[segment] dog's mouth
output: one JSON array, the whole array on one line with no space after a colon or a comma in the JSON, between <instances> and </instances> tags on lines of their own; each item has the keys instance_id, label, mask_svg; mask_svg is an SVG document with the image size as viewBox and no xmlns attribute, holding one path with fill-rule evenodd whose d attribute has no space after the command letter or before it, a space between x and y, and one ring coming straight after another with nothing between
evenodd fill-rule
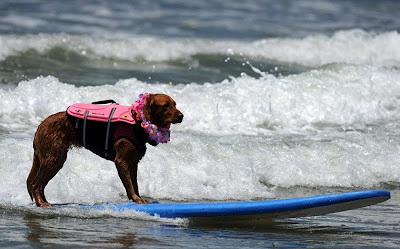
<instances>
[{"instance_id":1,"label":"dog's mouth","mask_svg":"<svg viewBox=\"0 0 400 249\"><path fill-rule=\"evenodd\" d=\"M184 115L181 113L179 113L173 121L172 123L174 124L177 123L181 123L183 120Z\"/></svg>"},{"instance_id":2,"label":"dog's mouth","mask_svg":"<svg viewBox=\"0 0 400 249\"><path fill-rule=\"evenodd\" d=\"M181 123L183 120L184 115L181 113L178 114L178 115L171 117L167 119L163 122L162 123L158 123L157 125L162 128L168 128L170 124L174 124Z\"/></svg>"}]
</instances>

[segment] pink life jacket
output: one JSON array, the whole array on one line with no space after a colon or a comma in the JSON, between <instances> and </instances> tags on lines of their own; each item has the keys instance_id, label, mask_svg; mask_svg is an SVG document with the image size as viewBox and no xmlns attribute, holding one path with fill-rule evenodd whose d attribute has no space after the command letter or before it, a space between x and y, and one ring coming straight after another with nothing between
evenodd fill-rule
<instances>
[{"instance_id":1,"label":"pink life jacket","mask_svg":"<svg viewBox=\"0 0 400 249\"><path fill-rule=\"evenodd\" d=\"M87 148L98 155L107 159L113 160L112 155L109 150L110 142L114 142L121 137L127 137L135 142L137 139L133 133L132 127L130 130L128 126L122 126L122 124L117 125L118 129L113 131L111 124L118 121L130 124L136 124L137 122L134 117L132 106L128 106L120 105L112 100L106 100L102 101L94 102L90 104L82 103L77 103L68 107L67 112L70 116L83 120L83 126L80 128L82 133L79 138L82 142L83 147ZM92 141L87 141L87 135L90 131L91 127L87 127L87 124L91 121L97 121L105 123L106 129L103 146L100 144L93 145ZM75 128L78 128L78 122Z\"/></svg>"},{"instance_id":2,"label":"pink life jacket","mask_svg":"<svg viewBox=\"0 0 400 249\"><path fill-rule=\"evenodd\" d=\"M111 100L104 101L94 102L91 104L81 103L77 103L72 105L68 107L67 111L69 115L82 119L105 122L114 122L119 121L126 122L135 125L136 121L133 116L132 111L132 106L128 106L120 105ZM106 103L111 101L112 103L108 105L101 105L102 103Z\"/></svg>"}]
</instances>

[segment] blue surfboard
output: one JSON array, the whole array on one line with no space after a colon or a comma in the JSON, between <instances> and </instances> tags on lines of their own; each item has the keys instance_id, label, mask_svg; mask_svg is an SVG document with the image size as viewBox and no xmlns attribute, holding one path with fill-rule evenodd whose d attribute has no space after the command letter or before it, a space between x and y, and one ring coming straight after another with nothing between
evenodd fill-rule
<instances>
[{"instance_id":1,"label":"blue surfboard","mask_svg":"<svg viewBox=\"0 0 400 249\"><path fill-rule=\"evenodd\" d=\"M228 202L177 203L163 203L137 204L132 202L119 204L91 205L80 205L79 208L103 210L106 209L116 211L132 210L146 213L153 216L158 216L164 218L188 218L192 220L210 219L229 220L235 219L254 220L268 220L279 218L290 218L321 215L359 208L379 203L390 199L390 192L385 190L366 190L359 191L295 198L275 200L250 201Z\"/></svg>"}]
</instances>

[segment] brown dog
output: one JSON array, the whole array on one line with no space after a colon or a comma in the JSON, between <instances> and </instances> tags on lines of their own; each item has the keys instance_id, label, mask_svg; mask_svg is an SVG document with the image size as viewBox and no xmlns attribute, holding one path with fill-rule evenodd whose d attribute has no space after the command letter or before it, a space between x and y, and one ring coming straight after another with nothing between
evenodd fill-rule
<instances>
[{"instance_id":1,"label":"brown dog","mask_svg":"<svg viewBox=\"0 0 400 249\"><path fill-rule=\"evenodd\" d=\"M70 116L64 111L52 115L45 119L39 126L35 134L33 142L34 154L32 168L27 180L27 188L32 201L34 197L37 206L50 206L45 197L44 190L49 181L53 178L62 167L67 157L67 153L70 148L74 146L81 147L83 146L79 131L77 127L80 121L75 118ZM116 122L112 129L118 126L122 133L132 132L133 140L123 136L111 141L112 155L104 158L114 161L120 178L126 190L128 198L137 203L148 203L148 201L140 197L137 182L137 165L146 152L146 142L155 145L154 141L149 141L149 136L139 122L135 124L129 124L121 122ZM169 96L162 94L150 94L147 98L143 107L143 114L150 123L162 127L169 127L170 124L179 123L183 121L183 115L176 107L175 101ZM97 130L96 126L98 122L94 122L94 127L87 131ZM92 144L97 142L94 139ZM91 148L85 147L94 152Z\"/></svg>"}]
</instances>

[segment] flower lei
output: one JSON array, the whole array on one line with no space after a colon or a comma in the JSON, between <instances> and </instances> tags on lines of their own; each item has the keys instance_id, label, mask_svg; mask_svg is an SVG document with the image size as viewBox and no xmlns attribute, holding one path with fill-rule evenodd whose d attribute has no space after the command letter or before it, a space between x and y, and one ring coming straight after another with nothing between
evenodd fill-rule
<instances>
[{"instance_id":1,"label":"flower lei","mask_svg":"<svg viewBox=\"0 0 400 249\"><path fill-rule=\"evenodd\" d=\"M150 121L148 121L143 113L143 108L146 102L146 99L152 94L148 93L144 93L146 94L140 94L139 97L131 107L137 121L141 121L141 125L144 130L148 136L150 141L154 141L157 144L162 143L166 143L171 140L170 139L170 125L164 128L150 123Z\"/></svg>"}]
</instances>

